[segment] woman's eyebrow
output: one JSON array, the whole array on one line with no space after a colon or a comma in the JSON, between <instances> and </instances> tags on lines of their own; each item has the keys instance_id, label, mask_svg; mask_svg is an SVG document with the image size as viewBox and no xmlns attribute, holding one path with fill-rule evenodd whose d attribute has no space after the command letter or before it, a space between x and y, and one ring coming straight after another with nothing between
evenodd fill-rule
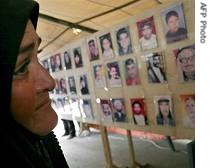
<instances>
[{"instance_id":1,"label":"woman's eyebrow","mask_svg":"<svg viewBox=\"0 0 210 168\"><path fill-rule=\"evenodd\" d=\"M27 45L20 48L19 53L20 54L21 54L25 53L34 49L35 45L34 41L33 43L31 43Z\"/></svg>"},{"instance_id":2,"label":"woman's eyebrow","mask_svg":"<svg viewBox=\"0 0 210 168\"><path fill-rule=\"evenodd\" d=\"M20 48L19 53L20 54L27 53L25 52L32 51L33 50L36 44L36 42L34 42L27 44L27 45ZM42 40L39 36L37 39L38 46L39 44L40 46L40 44Z\"/></svg>"}]
</instances>

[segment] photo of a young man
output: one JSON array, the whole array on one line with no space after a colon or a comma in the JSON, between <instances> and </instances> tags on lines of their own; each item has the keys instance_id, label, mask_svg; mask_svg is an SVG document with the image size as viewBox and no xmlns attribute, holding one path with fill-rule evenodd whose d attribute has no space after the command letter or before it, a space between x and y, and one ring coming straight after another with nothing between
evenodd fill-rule
<instances>
[{"instance_id":1,"label":"photo of a young man","mask_svg":"<svg viewBox=\"0 0 210 168\"><path fill-rule=\"evenodd\" d=\"M137 22L136 24L137 24L138 33L139 37L139 41L142 51L156 48L158 47L156 32L155 24L154 23L153 16L146 18Z\"/></svg>"},{"instance_id":2,"label":"photo of a young man","mask_svg":"<svg viewBox=\"0 0 210 168\"><path fill-rule=\"evenodd\" d=\"M178 4L178 5L172 7L161 12L163 25L164 29L164 32L167 43L171 43L183 40L187 38L187 31L184 16L182 4Z\"/></svg>"}]
</instances>

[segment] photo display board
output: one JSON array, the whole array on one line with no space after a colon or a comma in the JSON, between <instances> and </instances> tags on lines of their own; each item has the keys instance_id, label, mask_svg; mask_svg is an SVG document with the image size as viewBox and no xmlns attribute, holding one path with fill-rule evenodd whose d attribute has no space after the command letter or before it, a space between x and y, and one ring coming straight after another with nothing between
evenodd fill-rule
<instances>
[{"instance_id":1,"label":"photo display board","mask_svg":"<svg viewBox=\"0 0 210 168\"><path fill-rule=\"evenodd\" d=\"M195 31L194 27L195 19L194 15L195 11L194 3L187 1L174 1L172 3L155 8L131 18L125 22L102 31L97 32L87 37L65 45L64 47L53 53L42 58L41 63L55 80L56 88L49 93L53 100L63 100L65 103L60 103L64 108L63 113L68 114L80 121L90 123L135 130L145 131L184 138L194 138L195 134ZM66 103L70 111L66 110Z\"/></svg>"}]
</instances>

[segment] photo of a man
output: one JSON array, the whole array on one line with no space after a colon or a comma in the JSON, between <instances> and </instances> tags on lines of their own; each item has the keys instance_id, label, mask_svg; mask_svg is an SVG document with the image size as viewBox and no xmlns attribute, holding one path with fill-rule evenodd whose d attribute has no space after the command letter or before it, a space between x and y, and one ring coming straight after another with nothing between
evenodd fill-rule
<instances>
[{"instance_id":1,"label":"photo of a man","mask_svg":"<svg viewBox=\"0 0 210 168\"><path fill-rule=\"evenodd\" d=\"M182 6L180 3L179 5L177 5L172 8L166 10L162 12L162 19L164 27L165 36L167 43L171 43L186 39L187 37L187 30L185 24L184 16Z\"/></svg>"},{"instance_id":2,"label":"photo of a man","mask_svg":"<svg viewBox=\"0 0 210 168\"><path fill-rule=\"evenodd\" d=\"M180 83L181 82L194 82L195 80L195 44L187 46L174 50L174 55L175 53L176 59L177 71Z\"/></svg>"},{"instance_id":3,"label":"photo of a man","mask_svg":"<svg viewBox=\"0 0 210 168\"><path fill-rule=\"evenodd\" d=\"M158 53L153 53L146 55L147 64L147 68L148 82L151 83L164 83L168 82L166 80L165 67L163 63L163 57L161 52L156 52Z\"/></svg>"},{"instance_id":4,"label":"photo of a man","mask_svg":"<svg viewBox=\"0 0 210 168\"><path fill-rule=\"evenodd\" d=\"M153 17L149 17L149 18L144 19L137 22L137 26L139 37L139 41L141 48L143 51L145 50L154 49L152 48L157 48L158 45L157 40L156 31L154 23Z\"/></svg>"},{"instance_id":5,"label":"photo of a man","mask_svg":"<svg viewBox=\"0 0 210 168\"><path fill-rule=\"evenodd\" d=\"M88 44L88 49L89 53L88 51L89 56L89 60L92 61L100 59L99 58L99 52L97 44L95 39L91 39L87 42Z\"/></svg>"}]
</instances>

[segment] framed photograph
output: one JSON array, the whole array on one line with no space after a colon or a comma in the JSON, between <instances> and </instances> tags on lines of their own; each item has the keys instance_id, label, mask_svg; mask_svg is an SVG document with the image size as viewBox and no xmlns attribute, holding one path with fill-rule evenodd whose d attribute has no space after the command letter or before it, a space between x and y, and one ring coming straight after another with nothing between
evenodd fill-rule
<instances>
[{"instance_id":1,"label":"framed photograph","mask_svg":"<svg viewBox=\"0 0 210 168\"><path fill-rule=\"evenodd\" d=\"M50 58L50 64L51 72L55 72L55 58L56 57L52 56Z\"/></svg>"},{"instance_id":2,"label":"framed photograph","mask_svg":"<svg viewBox=\"0 0 210 168\"><path fill-rule=\"evenodd\" d=\"M102 113L102 117L105 121L106 120L112 121L112 104L110 100L108 99L101 99L100 101L100 105Z\"/></svg>"},{"instance_id":3,"label":"framed photograph","mask_svg":"<svg viewBox=\"0 0 210 168\"><path fill-rule=\"evenodd\" d=\"M130 33L129 26L125 26L127 27L118 28L120 29L116 30L115 34L117 43L118 53L119 56L123 56L126 55L131 54L133 53L132 44Z\"/></svg>"},{"instance_id":4,"label":"framed photograph","mask_svg":"<svg viewBox=\"0 0 210 168\"><path fill-rule=\"evenodd\" d=\"M44 68L49 72L50 72L50 66L48 60L49 59L46 59L41 62L41 63Z\"/></svg>"},{"instance_id":5,"label":"framed photograph","mask_svg":"<svg viewBox=\"0 0 210 168\"><path fill-rule=\"evenodd\" d=\"M60 92L60 83L58 78L54 78L55 84L55 89L54 87L55 93L55 94L59 94Z\"/></svg>"},{"instance_id":6,"label":"framed photograph","mask_svg":"<svg viewBox=\"0 0 210 168\"><path fill-rule=\"evenodd\" d=\"M105 73L104 68L102 64L96 64L98 65L93 65L93 70L95 82L95 84L97 88L103 87L107 86L106 85Z\"/></svg>"},{"instance_id":7,"label":"framed photograph","mask_svg":"<svg viewBox=\"0 0 210 168\"><path fill-rule=\"evenodd\" d=\"M75 68L78 68L83 67L83 63L82 56L81 47L78 47L73 49L74 58Z\"/></svg>"},{"instance_id":8,"label":"framed photograph","mask_svg":"<svg viewBox=\"0 0 210 168\"><path fill-rule=\"evenodd\" d=\"M195 128L195 94L182 94L184 95L180 95L182 108L183 114L183 126L187 128Z\"/></svg>"},{"instance_id":9,"label":"framed photograph","mask_svg":"<svg viewBox=\"0 0 210 168\"><path fill-rule=\"evenodd\" d=\"M74 76L69 76L68 79L68 84L71 97L72 95L76 95L77 93L75 80Z\"/></svg>"},{"instance_id":10,"label":"framed photograph","mask_svg":"<svg viewBox=\"0 0 210 168\"><path fill-rule=\"evenodd\" d=\"M165 95L161 96L155 96L154 99L156 110L156 119L157 125L164 125L171 126L175 126L174 114L172 106L172 101L171 96Z\"/></svg>"},{"instance_id":11,"label":"framed photograph","mask_svg":"<svg viewBox=\"0 0 210 168\"><path fill-rule=\"evenodd\" d=\"M72 64L71 59L70 52L66 50L66 52L65 50L63 54L64 60L64 66L66 70L71 69L72 68Z\"/></svg>"},{"instance_id":12,"label":"framed photograph","mask_svg":"<svg viewBox=\"0 0 210 168\"><path fill-rule=\"evenodd\" d=\"M142 51L143 51L156 48L158 47L156 32L155 24L154 23L153 16L146 18L137 22L136 25L137 23L137 28L139 37L139 41Z\"/></svg>"},{"instance_id":13,"label":"framed photograph","mask_svg":"<svg viewBox=\"0 0 210 168\"><path fill-rule=\"evenodd\" d=\"M177 70L178 77L180 82L194 82L195 80L195 44L187 46L177 49L173 50L174 54L176 58L176 62Z\"/></svg>"},{"instance_id":14,"label":"framed photograph","mask_svg":"<svg viewBox=\"0 0 210 168\"><path fill-rule=\"evenodd\" d=\"M60 86L60 93L63 94L67 94L67 91L66 82L65 78L60 78L60 82L59 80Z\"/></svg>"},{"instance_id":15,"label":"framed photograph","mask_svg":"<svg viewBox=\"0 0 210 168\"><path fill-rule=\"evenodd\" d=\"M82 95L86 95L89 94L89 90L87 76L88 75L84 74L79 76L79 81L80 91Z\"/></svg>"},{"instance_id":16,"label":"framed photograph","mask_svg":"<svg viewBox=\"0 0 210 168\"><path fill-rule=\"evenodd\" d=\"M129 86L134 85L138 85L140 84L140 80L138 66L135 58L129 58L125 60L124 61L124 69L125 75L126 85Z\"/></svg>"},{"instance_id":17,"label":"framed photograph","mask_svg":"<svg viewBox=\"0 0 210 168\"><path fill-rule=\"evenodd\" d=\"M55 72L61 71L62 70L62 66L61 55L62 54L58 53L54 55L55 67Z\"/></svg>"},{"instance_id":18,"label":"framed photograph","mask_svg":"<svg viewBox=\"0 0 210 168\"><path fill-rule=\"evenodd\" d=\"M148 125L147 115L146 110L145 103L145 99L143 98L132 98L131 100L130 98L132 113L134 124L144 126L144 125Z\"/></svg>"},{"instance_id":19,"label":"framed photograph","mask_svg":"<svg viewBox=\"0 0 210 168\"><path fill-rule=\"evenodd\" d=\"M105 61L106 60L114 57L114 52L113 45L111 37L111 35L112 34L109 33L99 36L101 51L102 51L102 55Z\"/></svg>"},{"instance_id":20,"label":"framed photograph","mask_svg":"<svg viewBox=\"0 0 210 168\"><path fill-rule=\"evenodd\" d=\"M156 53L152 53L145 55L146 60L147 70L148 82L151 83L155 84L156 83L167 83L166 76L165 66L164 62L164 58L162 52L154 52Z\"/></svg>"},{"instance_id":21,"label":"framed photograph","mask_svg":"<svg viewBox=\"0 0 210 168\"><path fill-rule=\"evenodd\" d=\"M80 101L82 103L80 104L83 118L87 118L92 119L93 118L93 114L91 100L89 99L84 99Z\"/></svg>"},{"instance_id":22,"label":"framed photograph","mask_svg":"<svg viewBox=\"0 0 210 168\"><path fill-rule=\"evenodd\" d=\"M114 98L116 99L112 99L113 115L112 115L113 117L113 121L116 122L126 122L127 120L126 112L125 110L125 106L124 99L122 98Z\"/></svg>"},{"instance_id":23,"label":"framed photograph","mask_svg":"<svg viewBox=\"0 0 210 168\"><path fill-rule=\"evenodd\" d=\"M108 80L110 88L111 87L118 87L122 86L121 76L118 62L114 61L114 62L107 63L106 67L107 65L107 68Z\"/></svg>"},{"instance_id":24,"label":"framed photograph","mask_svg":"<svg viewBox=\"0 0 210 168\"><path fill-rule=\"evenodd\" d=\"M95 38L90 38L92 39L88 39L87 42L88 54L90 62L91 61L98 60L99 58L99 51L97 43Z\"/></svg>"},{"instance_id":25,"label":"framed photograph","mask_svg":"<svg viewBox=\"0 0 210 168\"><path fill-rule=\"evenodd\" d=\"M164 30L164 32L167 43L171 43L183 40L187 38L187 31L184 16L183 7L181 2L180 4L173 6L161 12L162 21Z\"/></svg>"}]
</instances>

